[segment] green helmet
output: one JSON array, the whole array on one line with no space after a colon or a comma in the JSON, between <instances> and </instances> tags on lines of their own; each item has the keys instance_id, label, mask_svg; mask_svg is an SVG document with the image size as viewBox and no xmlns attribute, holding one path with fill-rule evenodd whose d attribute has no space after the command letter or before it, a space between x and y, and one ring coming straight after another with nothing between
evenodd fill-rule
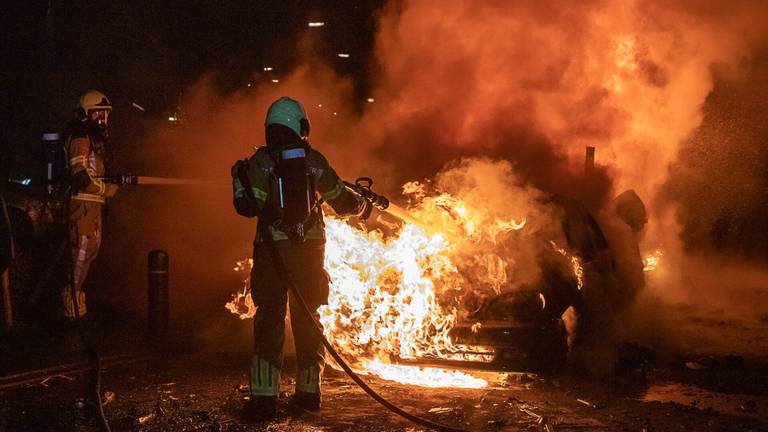
<instances>
[{"instance_id":1,"label":"green helmet","mask_svg":"<svg viewBox=\"0 0 768 432\"><path fill-rule=\"evenodd\" d=\"M294 131L299 136L305 139L309 134L309 123L304 109L301 104L297 101L288 97L282 97L272 103L268 110L267 116L265 122L265 126L272 124L279 124L287 127Z\"/></svg>"}]
</instances>

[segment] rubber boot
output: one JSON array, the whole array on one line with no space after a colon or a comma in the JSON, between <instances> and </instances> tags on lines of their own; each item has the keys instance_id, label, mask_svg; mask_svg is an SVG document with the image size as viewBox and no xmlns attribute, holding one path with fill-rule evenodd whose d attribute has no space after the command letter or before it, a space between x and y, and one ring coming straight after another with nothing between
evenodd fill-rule
<instances>
[{"instance_id":1,"label":"rubber boot","mask_svg":"<svg viewBox=\"0 0 768 432\"><path fill-rule=\"evenodd\" d=\"M258 421L264 421L272 419L277 416L277 396L251 396L251 400L246 403L243 409L243 416L245 420L253 422Z\"/></svg>"},{"instance_id":2,"label":"rubber boot","mask_svg":"<svg viewBox=\"0 0 768 432\"><path fill-rule=\"evenodd\" d=\"M250 382L250 395L251 399L244 408L244 415L247 419L256 421L274 418L277 414L277 402L279 391L280 368L274 365L267 360L254 355L252 360Z\"/></svg>"},{"instance_id":3,"label":"rubber boot","mask_svg":"<svg viewBox=\"0 0 768 432\"><path fill-rule=\"evenodd\" d=\"M312 411L320 409L321 393L320 395L321 368L316 366L312 366L307 368L300 368L297 375L296 384L296 390L291 403L303 409Z\"/></svg>"}]
</instances>

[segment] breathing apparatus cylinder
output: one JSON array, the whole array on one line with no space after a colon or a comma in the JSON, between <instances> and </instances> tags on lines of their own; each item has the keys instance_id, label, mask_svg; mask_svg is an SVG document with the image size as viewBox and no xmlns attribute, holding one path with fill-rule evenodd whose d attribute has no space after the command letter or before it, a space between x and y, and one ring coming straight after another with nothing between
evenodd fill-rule
<instances>
[{"instance_id":1,"label":"breathing apparatus cylinder","mask_svg":"<svg viewBox=\"0 0 768 432\"><path fill-rule=\"evenodd\" d=\"M308 169L306 159L307 152L304 146L280 150L279 161L275 167L275 174L277 186L277 196L280 213L280 228L285 231L291 240L295 242L303 242L305 237L305 225L310 219L314 204L314 189L311 174Z\"/></svg>"},{"instance_id":2,"label":"breathing apparatus cylinder","mask_svg":"<svg viewBox=\"0 0 768 432\"><path fill-rule=\"evenodd\" d=\"M63 145L60 134L58 133L47 132L42 134L42 145L46 167L46 190L49 195L53 195L61 184L66 171L66 164Z\"/></svg>"}]
</instances>

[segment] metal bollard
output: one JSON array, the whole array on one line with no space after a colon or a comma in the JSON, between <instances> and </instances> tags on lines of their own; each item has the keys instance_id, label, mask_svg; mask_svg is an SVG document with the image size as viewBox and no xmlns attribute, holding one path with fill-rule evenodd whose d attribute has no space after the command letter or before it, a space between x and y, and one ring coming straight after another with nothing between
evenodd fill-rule
<instances>
[{"instance_id":1,"label":"metal bollard","mask_svg":"<svg viewBox=\"0 0 768 432\"><path fill-rule=\"evenodd\" d=\"M9 271L7 268L1 275L2 290L3 306L3 328L6 330L10 330L13 326L13 312L12 305L10 284L9 277Z\"/></svg>"},{"instance_id":2,"label":"metal bollard","mask_svg":"<svg viewBox=\"0 0 768 432\"><path fill-rule=\"evenodd\" d=\"M149 253L148 258L148 334L150 340L158 350L160 355L161 366L165 365L167 349L167 344L169 320L169 292L168 288L169 280L168 270L169 266L169 258L167 253L162 250L154 250Z\"/></svg>"}]
</instances>

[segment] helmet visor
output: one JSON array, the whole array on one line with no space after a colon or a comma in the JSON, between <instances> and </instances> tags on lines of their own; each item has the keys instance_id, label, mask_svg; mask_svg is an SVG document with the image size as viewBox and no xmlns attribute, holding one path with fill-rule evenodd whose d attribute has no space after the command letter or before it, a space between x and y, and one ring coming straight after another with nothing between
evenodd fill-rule
<instances>
[{"instance_id":1,"label":"helmet visor","mask_svg":"<svg viewBox=\"0 0 768 432\"><path fill-rule=\"evenodd\" d=\"M109 109L94 109L89 111L89 119L99 125L104 127L108 126L110 111Z\"/></svg>"}]
</instances>

